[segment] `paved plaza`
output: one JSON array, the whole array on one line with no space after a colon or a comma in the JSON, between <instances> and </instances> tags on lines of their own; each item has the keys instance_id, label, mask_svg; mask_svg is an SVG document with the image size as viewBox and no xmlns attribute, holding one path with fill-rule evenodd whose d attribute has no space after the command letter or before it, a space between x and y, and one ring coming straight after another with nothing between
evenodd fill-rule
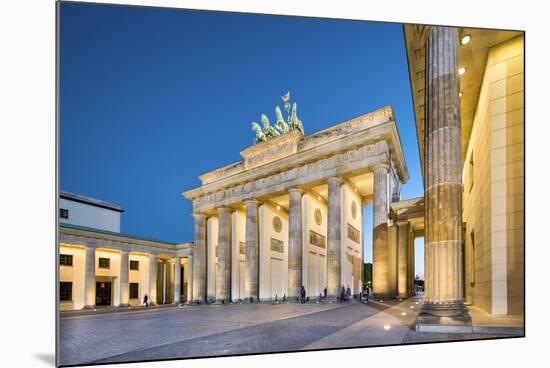
<instances>
[{"instance_id":1,"label":"paved plaza","mask_svg":"<svg viewBox=\"0 0 550 368\"><path fill-rule=\"evenodd\" d=\"M61 365L69 365L212 356L350 347L389 345L395 344L514 336L509 334L434 334L418 333L413 330L414 322L422 303L422 298L411 298L401 301L371 301L366 305L355 301L349 304L238 304L226 305L186 306L167 308L152 308L145 310L114 313L104 313L92 315L62 316L60 323L61 333Z\"/></svg>"}]
</instances>

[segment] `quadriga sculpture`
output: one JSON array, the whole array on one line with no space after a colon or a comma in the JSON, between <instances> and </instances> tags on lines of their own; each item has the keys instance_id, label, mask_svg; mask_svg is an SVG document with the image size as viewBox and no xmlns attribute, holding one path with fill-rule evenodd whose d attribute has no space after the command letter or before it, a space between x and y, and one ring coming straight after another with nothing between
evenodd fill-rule
<instances>
[{"instance_id":1,"label":"quadriga sculpture","mask_svg":"<svg viewBox=\"0 0 550 368\"><path fill-rule=\"evenodd\" d=\"M264 114L261 115L262 127L256 122L252 122L252 129L255 133L255 143L263 142L267 140L281 135L291 131L297 129L304 135L304 130L302 122L297 115L297 103L292 103L292 113L290 110L291 105L290 100L290 93L288 90L285 95L281 96L287 116L286 122L283 116L282 112L278 104L275 108L276 120L275 124L271 127L268 117Z\"/></svg>"}]
</instances>

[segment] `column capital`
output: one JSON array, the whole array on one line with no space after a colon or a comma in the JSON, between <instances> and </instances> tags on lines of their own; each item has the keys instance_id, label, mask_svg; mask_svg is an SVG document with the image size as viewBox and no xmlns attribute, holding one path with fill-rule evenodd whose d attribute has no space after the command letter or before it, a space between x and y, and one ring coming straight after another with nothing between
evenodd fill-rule
<instances>
[{"instance_id":1,"label":"column capital","mask_svg":"<svg viewBox=\"0 0 550 368\"><path fill-rule=\"evenodd\" d=\"M381 170L383 169L387 171L391 168L387 162L378 162L374 164L372 168L373 168L373 171Z\"/></svg>"},{"instance_id":2,"label":"column capital","mask_svg":"<svg viewBox=\"0 0 550 368\"><path fill-rule=\"evenodd\" d=\"M291 193L296 193L303 194L304 192L305 191L300 188L296 187L288 189L288 192Z\"/></svg>"},{"instance_id":3,"label":"column capital","mask_svg":"<svg viewBox=\"0 0 550 368\"><path fill-rule=\"evenodd\" d=\"M333 176L335 177L331 177L327 179L327 183L329 184L334 183L341 183L339 184L343 183L342 177L341 179L339 176Z\"/></svg>"},{"instance_id":4,"label":"column capital","mask_svg":"<svg viewBox=\"0 0 550 368\"><path fill-rule=\"evenodd\" d=\"M251 204L259 205L260 203L260 201L254 198L248 198L243 200L246 205Z\"/></svg>"},{"instance_id":5,"label":"column capital","mask_svg":"<svg viewBox=\"0 0 550 368\"><path fill-rule=\"evenodd\" d=\"M394 222L398 225L396 226L403 226L408 224L410 222L407 220L397 220Z\"/></svg>"},{"instance_id":6,"label":"column capital","mask_svg":"<svg viewBox=\"0 0 550 368\"><path fill-rule=\"evenodd\" d=\"M208 216L204 213L195 212L191 214L193 215L191 216L193 216L195 220L199 220L206 219Z\"/></svg>"},{"instance_id":7,"label":"column capital","mask_svg":"<svg viewBox=\"0 0 550 368\"><path fill-rule=\"evenodd\" d=\"M219 214L230 212L231 212L232 209L229 207L223 206L221 207L217 207L216 210L218 213Z\"/></svg>"}]
</instances>

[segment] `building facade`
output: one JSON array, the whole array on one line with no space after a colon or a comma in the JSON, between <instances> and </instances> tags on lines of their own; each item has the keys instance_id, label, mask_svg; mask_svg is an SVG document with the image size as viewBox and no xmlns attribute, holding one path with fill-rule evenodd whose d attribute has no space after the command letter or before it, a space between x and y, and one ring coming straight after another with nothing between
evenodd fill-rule
<instances>
[{"instance_id":1,"label":"building facade","mask_svg":"<svg viewBox=\"0 0 550 368\"><path fill-rule=\"evenodd\" d=\"M201 175L201 186L183 193L186 198L192 201L195 224L193 284L192 300L196 302L260 301L286 298L296 301L303 286L309 299L327 296L331 300L339 298L342 286L357 295L363 288L363 241L364 237L363 208L372 204L374 213L374 232L373 236L374 246L374 292L380 295L398 295L391 285L398 278L390 268L397 265L397 251L388 255L388 235L396 226L390 216L391 204L399 201L401 185L407 181L408 173L391 107L385 107L305 137L298 129L252 146L241 152L243 160ZM406 256L400 263L408 271L401 276L405 285L413 285L412 256ZM406 229L407 239L400 244L410 253L412 237ZM407 287L401 295L410 295L412 287Z\"/></svg>"},{"instance_id":2,"label":"building facade","mask_svg":"<svg viewBox=\"0 0 550 368\"><path fill-rule=\"evenodd\" d=\"M70 193L61 192L59 203L60 213L59 242L59 307L61 311L107 306L118 307L129 307L142 305L146 294L150 304L183 303L189 299L192 262L191 243L175 244L120 233L120 215L123 209L118 205Z\"/></svg>"},{"instance_id":3,"label":"building facade","mask_svg":"<svg viewBox=\"0 0 550 368\"><path fill-rule=\"evenodd\" d=\"M404 29L425 190L425 288L424 321L435 320L444 315L467 319L464 302L493 315L523 315L524 311L524 38L523 32L406 25Z\"/></svg>"}]
</instances>

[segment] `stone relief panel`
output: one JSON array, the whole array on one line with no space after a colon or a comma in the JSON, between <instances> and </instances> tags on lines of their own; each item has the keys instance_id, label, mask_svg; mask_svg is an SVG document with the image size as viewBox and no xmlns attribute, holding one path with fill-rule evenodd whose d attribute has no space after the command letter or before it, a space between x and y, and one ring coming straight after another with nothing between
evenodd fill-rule
<instances>
[{"instance_id":1,"label":"stone relief panel","mask_svg":"<svg viewBox=\"0 0 550 368\"><path fill-rule=\"evenodd\" d=\"M321 248L326 249L326 237L312 230L310 230L310 241L309 239L310 244L317 246Z\"/></svg>"},{"instance_id":2,"label":"stone relief panel","mask_svg":"<svg viewBox=\"0 0 550 368\"><path fill-rule=\"evenodd\" d=\"M239 254L244 255L246 255L246 242L239 242Z\"/></svg>"},{"instance_id":3,"label":"stone relief panel","mask_svg":"<svg viewBox=\"0 0 550 368\"><path fill-rule=\"evenodd\" d=\"M270 246L271 251L277 252L280 253L284 253L284 242L280 240L273 238L271 238L271 248Z\"/></svg>"},{"instance_id":4,"label":"stone relief panel","mask_svg":"<svg viewBox=\"0 0 550 368\"><path fill-rule=\"evenodd\" d=\"M361 239L360 235L360 231L348 223L347 226L347 235L349 239L359 244L360 244L360 239Z\"/></svg>"},{"instance_id":5,"label":"stone relief panel","mask_svg":"<svg viewBox=\"0 0 550 368\"><path fill-rule=\"evenodd\" d=\"M282 222L280 217L279 216L275 216L273 219L273 228L276 233L280 233L282 229Z\"/></svg>"},{"instance_id":6,"label":"stone relief panel","mask_svg":"<svg viewBox=\"0 0 550 368\"><path fill-rule=\"evenodd\" d=\"M357 215L357 205L355 201L352 201L351 208L351 214L353 219L355 220Z\"/></svg>"},{"instance_id":7,"label":"stone relief panel","mask_svg":"<svg viewBox=\"0 0 550 368\"><path fill-rule=\"evenodd\" d=\"M320 209L318 208L316 208L314 212L314 217L315 223L319 226L321 226L322 222L322 214Z\"/></svg>"}]
</instances>

